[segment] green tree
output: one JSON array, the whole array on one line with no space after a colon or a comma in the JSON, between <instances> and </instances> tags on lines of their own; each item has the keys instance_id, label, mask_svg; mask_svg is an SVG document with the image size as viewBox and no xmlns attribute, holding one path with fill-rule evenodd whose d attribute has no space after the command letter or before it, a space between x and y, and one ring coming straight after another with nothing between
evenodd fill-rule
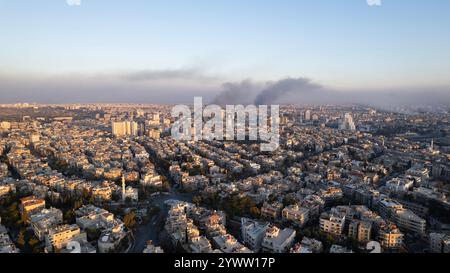
<instances>
[{"instance_id":1,"label":"green tree","mask_svg":"<svg viewBox=\"0 0 450 273\"><path fill-rule=\"evenodd\" d=\"M260 209L258 207L254 206L253 205L250 209L250 213L254 218L258 218L260 215Z\"/></svg>"},{"instance_id":2,"label":"green tree","mask_svg":"<svg viewBox=\"0 0 450 273\"><path fill-rule=\"evenodd\" d=\"M88 239L91 241L97 240L100 236L101 235L101 231L99 229L93 228L87 228L86 231Z\"/></svg>"},{"instance_id":3,"label":"green tree","mask_svg":"<svg viewBox=\"0 0 450 273\"><path fill-rule=\"evenodd\" d=\"M28 244L33 250L35 247L39 242L39 240L35 239L37 238L32 237L28 240Z\"/></svg>"},{"instance_id":4,"label":"green tree","mask_svg":"<svg viewBox=\"0 0 450 273\"><path fill-rule=\"evenodd\" d=\"M82 200L78 199L80 200L77 200L74 202L73 209L76 210L83 206L83 204Z\"/></svg>"},{"instance_id":5,"label":"green tree","mask_svg":"<svg viewBox=\"0 0 450 273\"><path fill-rule=\"evenodd\" d=\"M203 199L199 196L194 196L192 200L192 202L198 206L201 204L202 200Z\"/></svg>"},{"instance_id":6,"label":"green tree","mask_svg":"<svg viewBox=\"0 0 450 273\"><path fill-rule=\"evenodd\" d=\"M131 229L135 227L136 225L136 216L135 212L131 211L132 212L127 213L124 218L124 224L127 228Z\"/></svg>"},{"instance_id":7,"label":"green tree","mask_svg":"<svg viewBox=\"0 0 450 273\"><path fill-rule=\"evenodd\" d=\"M25 237L24 230L21 230L19 233L17 241L18 246L21 248L23 248L25 245Z\"/></svg>"},{"instance_id":8,"label":"green tree","mask_svg":"<svg viewBox=\"0 0 450 273\"><path fill-rule=\"evenodd\" d=\"M25 223L27 221L28 217L28 213L24 210L21 216L21 221Z\"/></svg>"},{"instance_id":9,"label":"green tree","mask_svg":"<svg viewBox=\"0 0 450 273\"><path fill-rule=\"evenodd\" d=\"M74 210L69 210L64 213L64 218L67 223L71 223L71 222L75 221L75 215Z\"/></svg>"},{"instance_id":10,"label":"green tree","mask_svg":"<svg viewBox=\"0 0 450 273\"><path fill-rule=\"evenodd\" d=\"M91 195L88 201L89 204L94 204L95 202L95 198L92 196Z\"/></svg>"}]
</instances>

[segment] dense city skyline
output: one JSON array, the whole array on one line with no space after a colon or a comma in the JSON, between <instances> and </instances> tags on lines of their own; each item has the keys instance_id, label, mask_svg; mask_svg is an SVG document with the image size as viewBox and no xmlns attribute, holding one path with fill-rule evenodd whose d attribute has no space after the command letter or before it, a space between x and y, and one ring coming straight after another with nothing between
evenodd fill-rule
<instances>
[{"instance_id":1,"label":"dense city skyline","mask_svg":"<svg viewBox=\"0 0 450 273\"><path fill-rule=\"evenodd\" d=\"M269 116L272 133L279 132L275 142L266 138L251 138L251 127L239 122L239 114L231 127L228 114L222 117L227 140L206 138L213 131L207 123L201 126L200 134L189 123L183 131L194 138L182 139L177 137L179 121L199 114L195 111L181 118L171 105L103 104L39 105L20 104L16 105L0 105L0 253L41 253L111 253L214 253L218 254L259 253L446 253L450 253L450 236L448 232L450 201L449 195L450 165L449 112L422 109L400 112L380 111L362 106L282 106L278 117ZM276 144L274 149L262 149L265 144ZM243 140L236 137L244 132Z\"/></svg>"},{"instance_id":2,"label":"dense city skyline","mask_svg":"<svg viewBox=\"0 0 450 273\"><path fill-rule=\"evenodd\" d=\"M368 259L367 265L381 265L397 272L405 271L406 254L450 254L450 34L449 0L422 1L418 0L151 0L38 0L0 0L0 256L11 265L54 265L47 257L60 256L70 260L65 266L79 265L82 273L95 264L105 269L106 264L130 272L163 268L168 272L259 272L287 267L287 271L310 267L323 270L327 264L334 273L337 268L362 270L353 261ZM385 257L400 268L374 260ZM417 263L426 255L409 257ZM89 264L82 261L89 256L94 257ZM14 263L9 257L21 257Z\"/></svg>"}]
</instances>

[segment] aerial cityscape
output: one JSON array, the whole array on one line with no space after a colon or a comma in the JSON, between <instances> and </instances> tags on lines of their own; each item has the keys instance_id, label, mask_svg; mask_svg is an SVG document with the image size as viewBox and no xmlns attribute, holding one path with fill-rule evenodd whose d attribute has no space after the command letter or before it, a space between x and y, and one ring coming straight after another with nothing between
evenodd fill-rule
<instances>
[{"instance_id":1,"label":"aerial cityscape","mask_svg":"<svg viewBox=\"0 0 450 273\"><path fill-rule=\"evenodd\" d=\"M172 1L173 9L164 1L79 1L37 1L42 4L20 1L0 1L0 140L0 253L167 253L221 254L392 253L450 253L450 37L439 30L450 26L450 19L438 11L450 7L448 1L334 1L287 1L282 5L274 2L241 1L193 2ZM361 25L353 25L348 15L353 14ZM402 21L412 19L418 25L410 25ZM406 2L409 6L408 12L401 12Z\"/></svg>"},{"instance_id":2,"label":"aerial cityscape","mask_svg":"<svg viewBox=\"0 0 450 273\"><path fill-rule=\"evenodd\" d=\"M378 243L383 252L446 252L450 251L449 220L449 183L450 178L449 151L449 111L435 113L391 112L360 106L319 106L304 108L288 105L282 107L280 121L280 146L275 152L261 152L257 143L248 141L175 141L169 133L172 122L169 106L121 104L59 105L18 104L1 106L1 129L0 152L1 156L0 177L2 252L72 252L67 243L75 241L81 245L80 251L88 253L135 252L249 253L263 251L271 253L352 252L368 252L367 243Z\"/></svg>"}]
</instances>

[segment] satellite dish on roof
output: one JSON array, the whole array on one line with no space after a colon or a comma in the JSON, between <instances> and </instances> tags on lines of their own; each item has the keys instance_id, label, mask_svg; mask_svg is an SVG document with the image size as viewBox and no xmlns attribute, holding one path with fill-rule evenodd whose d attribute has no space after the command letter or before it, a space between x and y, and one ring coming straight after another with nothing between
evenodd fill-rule
<instances>
[{"instance_id":1,"label":"satellite dish on roof","mask_svg":"<svg viewBox=\"0 0 450 273\"><path fill-rule=\"evenodd\" d=\"M77 241L71 241L67 244L66 248L67 250L71 250L70 253L81 253L81 246L79 242Z\"/></svg>"},{"instance_id":2,"label":"satellite dish on roof","mask_svg":"<svg viewBox=\"0 0 450 273\"><path fill-rule=\"evenodd\" d=\"M368 242L366 246L366 250L370 251L368 252L371 253L381 253L381 246L379 242L375 241L371 241L369 242Z\"/></svg>"}]
</instances>

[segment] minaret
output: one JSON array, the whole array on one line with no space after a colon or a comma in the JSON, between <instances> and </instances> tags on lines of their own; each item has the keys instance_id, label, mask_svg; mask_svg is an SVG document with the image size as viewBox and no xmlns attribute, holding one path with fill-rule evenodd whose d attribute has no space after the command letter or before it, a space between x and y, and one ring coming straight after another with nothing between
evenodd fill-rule
<instances>
[{"instance_id":1,"label":"minaret","mask_svg":"<svg viewBox=\"0 0 450 273\"><path fill-rule=\"evenodd\" d=\"M125 202L126 188L125 178L123 174L122 176L122 202Z\"/></svg>"},{"instance_id":2,"label":"minaret","mask_svg":"<svg viewBox=\"0 0 450 273\"><path fill-rule=\"evenodd\" d=\"M433 152L434 150L434 139L432 139L431 142L430 147L430 151Z\"/></svg>"}]
</instances>

